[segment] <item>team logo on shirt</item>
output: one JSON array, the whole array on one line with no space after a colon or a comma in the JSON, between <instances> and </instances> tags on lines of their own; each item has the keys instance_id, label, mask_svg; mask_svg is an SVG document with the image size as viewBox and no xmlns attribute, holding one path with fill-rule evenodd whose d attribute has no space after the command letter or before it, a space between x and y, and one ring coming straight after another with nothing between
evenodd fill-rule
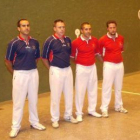
<instances>
[{"instance_id":1,"label":"team logo on shirt","mask_svg":"<svg viewBox=\"0 0 140 140\"><path fill-rule=\"evenodd\" d=\"M65 47L66 45L67 44L62 44L62 47Z\"/></svg>"},{"instance_id":2,"label":"team logo on shirt","mask_svg":"<svg viewBox=\"0 0 140 140\"><path fill-rule=\"evenodd\" d=\"M36 49L36 47L34 46L32 46L32 49Z\"/></svg>"},{"instance_id":3,"label":"team logo on shirt","mask_svg":"<svg viewBox=\"0 0 140 140\"><path fill-rule=\"evenodd\" d=\"M120 46L124 45L120 42L120 44L119 42Z\"/></svg>"},{"instance_id":4,"label":"team logo on shirt","mask_svg":"<svg viewBox=\"0 0 140 140\"><path fill-rule=\"evenodd\" d=\"M120 42L119 44L120 48L123 48L123 44Z\"/></svg>"},{"instance_id":5,"label":"team logo on shirt","mask_svg":"<svg viewBox=\"0 0 140 140\"><path fill-rule=\"evenodd\" d=\"M67 43L67 46L70 47L70 43Z\"/></svg>"},{"instance_id":6,"label":"team logo on shirt","mask_svg":"<svg viewBox=\"0 0 140 140\"><path fill-rule=\"evenodd\" d=\"M95 48L95 44L92 44L92 47Z\"/></svg>"},{"instance_id":7,"label":"team logo on shirt","mask_svg":"<svg viewBox=\"0 0 140 140\"><path fill-rule=\"evenodd\" d=\"M31 47L27 45L25 48L27 49Z\"/></svg>"}]
</instances>

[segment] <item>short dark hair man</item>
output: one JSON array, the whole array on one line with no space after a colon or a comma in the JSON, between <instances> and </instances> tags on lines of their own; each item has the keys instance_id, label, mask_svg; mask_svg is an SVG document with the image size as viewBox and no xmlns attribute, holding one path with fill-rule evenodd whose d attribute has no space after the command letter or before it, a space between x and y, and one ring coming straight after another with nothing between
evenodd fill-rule
<instances>
[{"instance_id":1,"label":"short dark hair man","mask_svg":"<svg viewBox=\"0 0 140 140\"><path fill-rule=\"evenodd\" d=\"M122 53L124 49L124 38L120 35L117 32L117 25L116 21L112 20L106 23L107 27L107 34L100 38L99 43L100 49L100 53L102 56L104 61L103 66L104 64L103 71L103 75L102 94L102 102L101 109L103 118L104 117L108 117L108 106L110 102L111 98L111 94L112 86L114 83L115 93L115 111L125 113L129 112L127 110L123 108L122 96L121 93L123 81L124 70Z\"/></svg>"},{"instance_id":2,"label":"short dark hair man","mask_svg":"<svg viewBox=\"0 0 140 140\"><path fill-rule=\"evenodd\" d=\"M40 57L40 52L39 45L38 41L33 38L29 35L30 31L30 25L28 20L26 19L22 19L18 21L17 26L19 33L18 37L17 37L11 41L8 45L5 62L6 66L9 71L13 76L13 88L12 92L13 100L13 114L12 125L12 129L10 133L10 137L16 137L19 131L21 126L20 124L22 119L23 113L23 109L26 97L27 95L29 102L29 120L32 128L34 128L40 130L45 130L45 127L39 123L37 108L38 93L39 77L37 67L37 62Z\"/></svg>"},{"instance_id":3,"label":"short dark hair man","mask_svg":"<svg viewBox=\"0 0 140 140\"><path fill-rule=\"evenodd\" d=\"M45 41L43 49L42 60L44 64L49 70L49 79L51 94L51 109L52 123L53 121L52 125L54 128L58 128L59 127L59 123L58 123L60 115L59 107L60 103L60 100L62 92L63 91L65 99L65 110L64 119L72 123L77 123L77 120L73 118L72 114L73 96L73 80L72 71L70 65L71 44L71 42L70 38L65 36L65 24L63 20L59 19L54 21L53 29L54 31L54 35L51 36Z\"/></svg>"},{"instance_id":4,"label":"short dark hair man","mask_svg":"<svg viewBox=\"0 0 140 140\"><path fill-rule=\"evenodd\" d=\"M89 114L95 117L101 117L101 115L100 114L96 112L97 98L97 73L95 61L95 56L99 56L97 57L101 59L101 58L99 55L99 50L98 41L95 37L91 36L91 25L87 22L85 22L81 24L81 36L73 41L72 44L72 49L71 58L75 58L74 59L76 63L76 70L75 89L76 94L75 97L76 109L77 121L81 122L82 120L83 122L83 112L82 112L85 94L87 88L88 96L88 114Z\"/></svg>"}]
</instances>

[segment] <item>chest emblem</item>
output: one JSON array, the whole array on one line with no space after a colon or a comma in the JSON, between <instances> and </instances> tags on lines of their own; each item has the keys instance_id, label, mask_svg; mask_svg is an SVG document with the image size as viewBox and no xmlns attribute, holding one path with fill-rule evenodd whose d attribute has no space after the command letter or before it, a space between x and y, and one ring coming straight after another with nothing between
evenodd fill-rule
<instances>
[{"instance_id":1,"label":"chest emblem","mask_svg":"<svg viewBox=\"0 0 140 140\"><path fill-rule=\"evenodd\" d=\"M34 46L32 46L32 49L36 49L36 47Z\"/></svg>"},{"instance_id":2,"label":"chest emblem","mask_svg":"<svg viewBox=\"0 0 140 140\"><path fill-rule=\"evenodd\" d=\"M67 43L67 46L70 47L70 43Z\"/></svg>"},{"instance_id":3,"label":"chest emblem","mask_svg":"<svg viewBox=\"0 0 140 140\"><path fill-rule=\"evenodd\" d=\"M67 44L62 44L62 47L65 47L66 45Z\"/></svg>"},{"instance_id":4,"label":"chest emblem","mask_svg":"<svg viewBox=\"0 0 140 140\"><path fill-rule=\"evenodd\" d=\"M92 44L92 47L95 48L95 44Z\"/></svg>"},{"instance_id":5,"label":"chest emblem","mask_svg":"<svg viewBox=\"0 0 140 140\"><path fill-rule=\"evenodd\" d=\"M28 49L31 47L29 46L27 46L24 48Z\"/></svg>"}]
</instances>

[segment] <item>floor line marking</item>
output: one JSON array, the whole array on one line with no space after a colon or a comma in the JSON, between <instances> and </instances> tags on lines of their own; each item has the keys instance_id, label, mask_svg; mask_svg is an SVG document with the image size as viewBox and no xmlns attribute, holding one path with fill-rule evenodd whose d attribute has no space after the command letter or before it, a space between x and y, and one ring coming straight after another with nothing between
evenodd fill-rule
<instances>
[{"instance_id":1,"label":"floor line marking","mask_svg":"<svg viewBox=\"0 0 140 140\"><path fill-rule=\"evenodd\" d=\"M131 92L125 91L120 91L123 93L132 94L136 95L140 95L140 93ZM101 89L103 88L99 88L97 89ZM113 89L112 91L114 91Z\"/></svg>"}]
</instances>

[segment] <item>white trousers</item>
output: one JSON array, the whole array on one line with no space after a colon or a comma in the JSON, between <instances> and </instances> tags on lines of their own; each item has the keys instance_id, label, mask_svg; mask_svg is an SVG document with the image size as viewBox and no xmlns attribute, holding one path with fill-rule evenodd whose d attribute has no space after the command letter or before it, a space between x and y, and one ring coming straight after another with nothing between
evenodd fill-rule
<instances>
[{"instance_id":1,"label":"white trousers","mask_svg":"<svg viewBox=\"0 0 140 140\"><path fill-rule=\"evenodd\" d=\"M76 110L77 110L76 115L81 115L84 113L82 112L85 95L86 91L87 88L88 98L88 112L91 113L96 111L97 97L97 73L96 66L95 64L91 66L85 66L78 64L76 66L76 73L75 88L76 96L75 94Z\"/></svg>"},{"instance_id":2,"label":"white trousers","mask_svg":"<svg viewBox=\"0 0 140 140\"><path fill-rule=\"evenodd\" d=\"M52 122L59 121L60 113L59 109L60 105L60 101L62 92L64 93L65 105L65 111L64 118L66 118L72 116L73 99L73 77L71 67L64 68L60 68L52 66L51 65L49 72L49 78L51 94L51 113L52 119L51 117Z\"/></svg>"},{"instance_id":3,"label":"white trousers","mask_svg":"<svg viewBox=\"0 0 140 140\"><path fill-rule=\"evenodd\" d=\"M32 69L34 70L14 70L13 79L13 88L12 92L13 100L13 115L12 124L12 128L18 128L18 130L21 126L20 125L22 118L23 114L23 110L26 97L28 97L29 103L29 120L31 124L35 124L39 122L37 110L38 91L39 80L38 71L37 69L36 69Z\"/></svg>"},{"instance_id":4,"label":"white trousers","mask_svg":"<svg viewBox=\"0 0 140 140\"><path fill-rule=\"evenodd\" d=\"M103 77L102 94L102 102L101 109L102 111L106 111L108 110L108 106L110 102L111 99L112 87L114 83L115 97L115 108L119 108L123 106L122 100L122 96L121 94L123 79L124 71L124 67L122 62L117 64L109 62L104 62L103 67Z\"/></svg>"}]
</instances>

